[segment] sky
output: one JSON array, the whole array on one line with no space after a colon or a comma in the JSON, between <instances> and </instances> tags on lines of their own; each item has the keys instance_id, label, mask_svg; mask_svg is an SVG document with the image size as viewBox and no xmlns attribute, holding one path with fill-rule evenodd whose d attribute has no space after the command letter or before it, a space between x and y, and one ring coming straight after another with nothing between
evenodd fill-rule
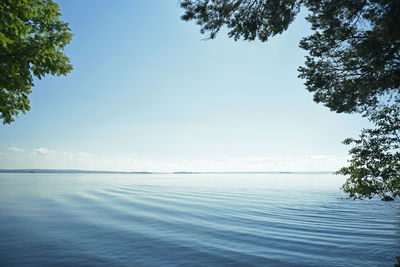
<instances>
[{"instance_id":1,"label":"sky","mask_svg":"<svg viewBox=\"0 0 400 267\"><path fill-rule=\"evenodd\" d=\"M200 34L198 26L193 22L184 22L179 17L184 13L176 1L148 1L58 0L64 20L69 23L74 37L65 51L75 69L67 76L55 77L49 76L37 81L30 96L31 110L26 115L20 114L13 124L0 126L0 169L25 168L72 169L130 171L334 171L346 164L348 147L340 143L347 137L357 137L361 129L368 126L368 122L357 114L337 114L320 104L315 103L298 76L297 68L304 63L305 52L298 47L299 40L311 32L302 12L287 31L264 42L235 41L226 36L226 31L221 32L215 40L203 40L206 36Z\"/></svg>"}]
</instances>

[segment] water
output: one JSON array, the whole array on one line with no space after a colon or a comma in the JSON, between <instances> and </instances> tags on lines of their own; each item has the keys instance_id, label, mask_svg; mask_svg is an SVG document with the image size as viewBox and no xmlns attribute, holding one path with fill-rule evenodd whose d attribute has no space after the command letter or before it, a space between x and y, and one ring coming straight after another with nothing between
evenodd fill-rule
<instances>
[{"instance_id":1,"label":"water","mask_svg":"<svg viewBox=\"0 0 400 267\"><path fill-rule=\"evenodd\" d=\"M0 174L0 266L22 266L54 266L173 266L177 265L202 266L395 266L395 256L400 256L400 204L398 200L394 202L383 202L377 199L362 201L339 199L345 195L337 188L344 182L344 177L319 174L135 174L131 175L117 174Z\"/></svg>"}]
</instances>

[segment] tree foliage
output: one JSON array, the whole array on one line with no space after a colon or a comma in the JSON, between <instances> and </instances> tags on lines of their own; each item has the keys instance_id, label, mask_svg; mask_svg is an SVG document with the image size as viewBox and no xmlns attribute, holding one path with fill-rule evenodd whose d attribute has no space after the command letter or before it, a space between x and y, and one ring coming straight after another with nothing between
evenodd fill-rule
<instances>
[{"instance_id":1,"label":"tree foliage","mask_svg":"<svg viewBox=\"0 0 400 267\"><path fill-rule=\"evenodd\" d=\"M281 33L287 29L290 23L294 20L296 15L299 11L299 1L294 0L252 1L211 1L203 0L197 1L183 0L180 5L185 9L185 13L182 17L183 20L196 20L197 24L201 26L201 33L210 33L209 38L213 39L223 26L227 26L230 30L228 35L236 40L242 38L245 40L253 40L258 37L261 41L267 41L268 37Z\"/></svg>"},{"instance_id":2,"label":"tree foliage","mask_svg":"<svg viewBox=\"0 0 400 267\"><path fill-rule=\"evenodd\" d=\"M269 37L284 32L303 7L309 12L306 20L311 24L312 34L303 38L299 46L308 52L304 66L299 67L299 77L305 80L306 89L313 93L314 101L325 105L333 111L340 113L361 113L375 123L376 128L363 130L359 140L347 139L344 143L357 145L349 151L352 157L349 167L343 168L338 172L351 176L342 188L353 197L370 197L375 194L385 195L385 192L395 196L399 195L399 145L398 130L400 126L399 110L400 102L400 0L182 0L180 3L185 12L181 19L188 21L193 19L201 28L202 33L209 34L209 38L214 38L224 25L229 29L228 35L236 39L267 41Z\"/></svg>"},{"instance_id":3,"label":"tree foliage","mask_svg":"<svg viewBox=\"0 0 400 267\"><path fill-rule=\"evenodd\" d=\"M61 14L58 5L51 0L2 0L0 3L0 119L2 119L4 124L13 122L15 117L20 112L25 113L30 110L30 104L28 96L34 83L34 77L40 79L47 74L58 75L56 76L65 75L73 69L69 59L62 51L70 41L72 37L68 24L60 20Z\"/></svg>"},{"instance_id":4,"label":"tree foliage","mask_svg":"<svg viewBox=\"0 0 400 267\"><path fill-rule=\"evenodd\" d=\"M343 168L336 173L350 176L342 188L350 197L355 198L371 197L376 194L383 197L389 195L395 197L400 195L400 106L385 107L375 114L371 115L371 119L376 127L372 129L363 129L358 139L347 138L343 144L352 144L356 145L348 151L352 157L350 160L350 166Z\"/></svg>"},{"instance_id":5,"label":"tree foliage","mask_svg":"<svg viewBox=\"0 0 400 267\"><path fill-rule=\"evenodd\" d=\"M314 101L323 103L332 110L339 112L363 112L372 113L384 101L394 101L399 104L400 96L400 2L396 0L392 1L373 1L357 0L345 1L312 1L308 6L312 14L306 19L312 24L312 28L315 32L301 41L300 46L310 53L306 58L305 67L300 67L300 77L306 79L306 87L309 91L314 93Z\"/></svg>"}]
</instances>

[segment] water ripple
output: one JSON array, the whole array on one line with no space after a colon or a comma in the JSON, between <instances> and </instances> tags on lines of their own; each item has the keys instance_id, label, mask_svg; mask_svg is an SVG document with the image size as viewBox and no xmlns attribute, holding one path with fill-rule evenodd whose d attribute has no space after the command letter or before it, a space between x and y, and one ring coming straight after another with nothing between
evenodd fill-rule
<instances>
[{"instance_id":1,"label":"water ripple","mask_svg":"<svg viewBox=\"0 0 400 267\"><path fill-rule=\"evenodd\" d=\"M366 201L338 200L339 191L321 187L321 192L289 189L265 186L261 188L223 187L198 187L164 182L160 184L121 178L116 182L103 181L96 184L91 176L68 182L64 180L45 180L40 190L24 187L22 182L14 184L8 180L0 191L9 192L0 196L0 234L2 241L0 248L0 264L5 265L92 265L153 266L196 265L206 266L215 265L238 266L313 266L317 265L334 266L393 266L395 261L394 256L400 255L400 215L398 203L386 203L376 200ZM246 175L243 179L251 179ZM14 190L12 195L9 190Z\"/></svg>"}]
</instances>

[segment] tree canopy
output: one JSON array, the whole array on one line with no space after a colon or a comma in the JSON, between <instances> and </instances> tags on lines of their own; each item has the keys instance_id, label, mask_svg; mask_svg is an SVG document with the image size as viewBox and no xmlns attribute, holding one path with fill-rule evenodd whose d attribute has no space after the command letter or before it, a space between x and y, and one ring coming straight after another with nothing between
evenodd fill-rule
<instances>
[{"instance_id":1,"label":"tree canopy","mask_svg":"<svg viewBox=\"0 0 400 267\"><path fill-rule=\"evenodd\" d=\"M339 173L350 175L349 181L342 188L353 197L369 197L375 194L384 195L385 192L394 196L399 195L400 178L399 173L399 137L388 136L390 130L397 134L400 118L398 110L400 103L400 1L395 0L189 0L181 0L180 5L185 10L182 19L186 21L193 20L201 27L200 31L211 39L215 38L218 32L224 27L228 27L228 36L235 39L267 41L271 37L284 32L293 21L302 8L307 9L307 21L311 24L312 34L303 38L299 46L308 52L304 66L299 67L299 77L305 80L306 89L312 93L315 102L324 104L333 111L340 113L349 113L358 112L369 118L377 128L363 130L359 140L347 139L345 144L356 144L356 147L350 150L350 167L341 169Z\"/></svg>"},{"instance_id":2,"label":"tree canopy","mask_svg":"<svg viewBox=\"0 0 400 267\"><path fill-rule=\"evenodd\" d=\"M0 3L0 119L2 119L4 124L10 123L14 121L19 112L25 113L30 110L30 102L28 96L34 83L34 77L40 79L48 74L57 75L65 75L73 69L69 59L63 52L64 48L70 41L72 37L71 31L67 23L62 21L59 6L51 0L2 0Z\"/></svg>"},{"instance_id":3,"label":"tree canopy","mask_svg":"<svg viewBox=\"0 0 400 267\"><path fill-rule=\"evenodd\" d=\"M375 194L384 197L388 195L395 197L400 195L400 106L384 107L378 112L370 117L376 128L370 129L364 129L358 139L349 138L344 141L345 144L355 144L355 147L351 148L349 152L352 157L350 160L350 166L341 168L337 173L350 176L342 188L351 198L359 198L366 197L370 198Z\"/></svg>"}]
</instances>

